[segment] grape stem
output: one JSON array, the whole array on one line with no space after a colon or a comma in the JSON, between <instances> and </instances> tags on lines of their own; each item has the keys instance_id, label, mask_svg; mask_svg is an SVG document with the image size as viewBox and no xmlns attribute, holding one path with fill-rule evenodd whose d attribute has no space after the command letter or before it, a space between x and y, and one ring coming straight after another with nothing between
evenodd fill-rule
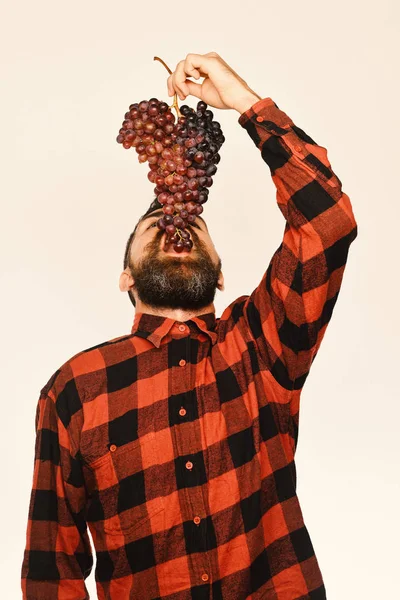
<instances>
[{"instance_id":1,"label":"grape stem","mask_svg":"<svg viewBox=\"0 0 400 600\"><path fill-rule=\"evenodd\" d=\"M179 119L182 115L179 109L177 93L175 93L173 102L171 106L169 106L170 109L175 108L178 117ZM154 59L162 63L165 67L171 76L172 72L165 62L160 58L157 56L155 56Z\"/></svg>"}]
</instances>

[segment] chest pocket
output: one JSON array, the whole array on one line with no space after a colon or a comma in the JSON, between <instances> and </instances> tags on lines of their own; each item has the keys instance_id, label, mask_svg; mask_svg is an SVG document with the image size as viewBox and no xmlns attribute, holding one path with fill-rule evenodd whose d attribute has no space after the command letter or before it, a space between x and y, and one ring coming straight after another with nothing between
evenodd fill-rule
<instances>
[{"instance_id":1,"label":"chest pocket","mask_svg":"<svg viewBox=\"0 0 400 600\"><path fill-rule=\"evenodd\" d=\"M110 444L108 453L88 465L91 475L91 494L88 512L87 520L98 525L102 521L102 527L106 533L117 535L123 533L142 532L144 536L152 533L152 519L164 510L164 503L161 486L157 474L159 469L155 433L150 432L136 440L118 446ZM156 526L160 526L160 519L157 520Z\"/></svg>"}]
</instances>

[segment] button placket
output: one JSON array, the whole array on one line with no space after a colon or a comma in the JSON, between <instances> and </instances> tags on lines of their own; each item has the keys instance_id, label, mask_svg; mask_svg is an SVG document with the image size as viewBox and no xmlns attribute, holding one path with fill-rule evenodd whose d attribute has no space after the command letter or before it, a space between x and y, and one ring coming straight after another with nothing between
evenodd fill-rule
<instances>
[{"instance_id":1,"label":"button placket","mask_svg":"<svg viewBox=\"0 0 400 600\"><path fill-rule=\"evenodd\" d=\"M190 338L185 339L186 359L184 358L179 359L178 364L181 368L182 367L188 366L190 374ZM190 460L186 460L184 465L187 472L192 472L195 468L194 463ZM179 331L183 333L190 333L189 329L186 325L177 323L175 327ZM201 517L197 514L192 517L192 521L195 528L198 529L201 521ZM181 417L184 417L187 413L186 409L182 405L178 412ZM201 575L203 581L209 581L209 576L206 572ZM184 375L189 376L187 370ZM177 436L179 431L177 430Z\"/></svg>"},{"instance_id":2,"label":"button placket","mask_svg":"<svg viewBox=\"0 0 400 600\"><path fill-rule=\"evenodd\" d=\"M186 330L186 326L183 324L176 324L177 329L182 332ZM185 416L187 411L186 410L182 405L179 411L179 413L180 416ZM183 358L179 360L179 366L184 367L187 363L187 361Z\"/></svg>"}]
</instances>

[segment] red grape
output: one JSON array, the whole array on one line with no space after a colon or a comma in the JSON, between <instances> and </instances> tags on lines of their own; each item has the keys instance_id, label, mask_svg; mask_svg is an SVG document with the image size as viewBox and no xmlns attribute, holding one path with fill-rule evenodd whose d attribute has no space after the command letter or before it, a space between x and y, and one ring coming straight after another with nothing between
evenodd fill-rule
<instances>
[{"instance_id":1,"label":"red grape","mask_svg":"<svg viewBox=\"0 0 400 600\"><path fill-rule=\"evenodd\" d=\"M158 153L157 152L155 148L154 145L150 144L146 146L146 153L150 156L154 156Z\"/></svg>"},{"instance_id":2,"label":"red grape","mask_svg":"<svg viewBox=\"0 0 400 600\"><path fill-rule=\"evenodd\" d=\"M182 185L184 183L184 179L182 175L176 174L174 175L173 176L173 180L176 185Z\"/></svg>"},{"instance_id":3,"label":"red grape","mask_svg":"<svg viewBox=\"0 0 400 600\"><path fill-rule=\"evenodd\" d=\"M148 133L153 133L156 129L156 125L152 122L146 122L144 128L145 132Z\"/></svg>"},{"instance_id":4,"label":"red grape","mask_svg":"<svg viewBox=\"0 0 400 600\"><path fill-rule=\"evenodd\" d=\"M166 226L163 218L162 217L157 220L157 226L160 230L164 230Z\"/></svg>"}]
</instances>

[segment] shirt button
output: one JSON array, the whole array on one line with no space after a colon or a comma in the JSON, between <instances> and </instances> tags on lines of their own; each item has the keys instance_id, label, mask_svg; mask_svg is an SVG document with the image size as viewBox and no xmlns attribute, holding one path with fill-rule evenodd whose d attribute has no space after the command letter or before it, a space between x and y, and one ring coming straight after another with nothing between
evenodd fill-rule
<instances>
[{"instance_id":1,"label":"shirt button","mask_svg":"<svg viewBox=\"0 0 400 600\"><path fill-rule=\"evenodd\" d=\"M179 365L181 366L185 366L186 364L186 360L182 359L179 361Z\"/></svg>"},{"instance_id":2,"label":"shirt button","mask_svg":"<svg viewBox=\"0 0 400 600\"><path fill-rule=\"evenodd\" d=\"M300 152L302 151L302 147L299 145L297 145L294 147L296 151Z\"/></svg>"},{"instance_id":3,"label":"shirt button","mask_svg":"<svg viewBox=\"0 0 400 600\"><path fill-rule=\"evenodd\" d=\"M259 115L256 119L256 121L261 122L265 119L264 118L260 116Z\"/></svg>"},{"instance_id":4,"label":"shirt button","mask_svg":"<svg viewBox=\"0 0 400 600\"><path fill-rule=\"evenodd\" d=\"M196 516L193 520L196 525L198 525L199 524L201 520L200 517Z\"/></svg>"},{"instance_id":5,"label":"shirt button","mask_svg":"<svg viewBox=\"0 0 400 600\"><path fill-rule=\"evenodd\" d=\"M209 577L207 573L204 573L201 578L202 578L203 581L208 581Z\"/></svg>"},{"instance_id":6,"label":"shirt button","mask_svg":"<svg viewBox=\"0 0 400 600\"><path fill-rule=\"evenodd\" d=\"M185 465L188 470L191 470L193 467L193 463L191 461L187 461L186 465Z\"/></svg>"},{"instance_id":7,"label":"shirt button","mask_svg":"<svg viewBox=\"0 0 400 600\"><path fill-rule=\"evenodd\" d=\"M110 449L111 452L114 452L117 448L118 447L114 444L111 444L109 449Z\"/></svg>"},{"instance_id":8,"label":"shirt button","mask_svg":"<svg viewBox=\"0 0 400 600\"><path fill-rule=\"evenodd\" d=\"M179 413L182 417L183 416L186 414L186 410L182 407L179 411Z\"/></svg>"},{"instance_id":9,"label":"shirt button","mask_svg":"<svg viewBox=\"0 0 400 600\"><path fill-rule=\"evenodd\" d=\"M186 329L185 325L181 324L180 326L179 324L178 330L182 332L186 330Z\"/></svg>"}]
</instances>

